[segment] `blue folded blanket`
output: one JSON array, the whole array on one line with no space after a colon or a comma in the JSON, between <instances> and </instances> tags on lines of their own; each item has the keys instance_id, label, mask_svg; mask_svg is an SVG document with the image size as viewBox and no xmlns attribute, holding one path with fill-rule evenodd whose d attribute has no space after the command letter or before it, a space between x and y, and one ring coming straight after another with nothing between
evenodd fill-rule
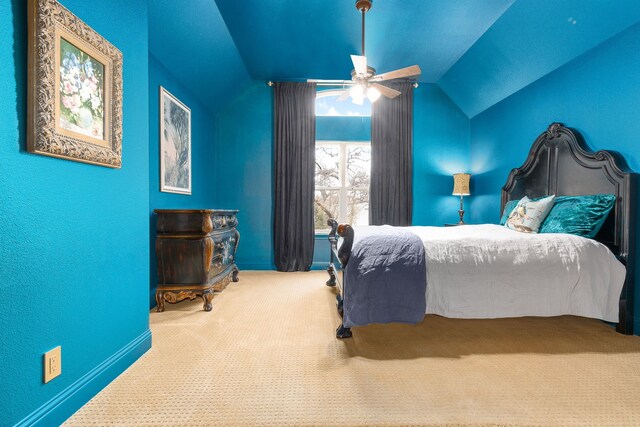
<instances>
[{"instance_id":1,"label":"blue folded blanket","mask_svg":"<svg viewBox=\"0 0 640 427\"><path fill-rule=\"evenodd\" d=\"M423 320L426 309L426 266L424 246L420 238L406 229L400 227L382 226L371 226L356 229L356 236L351 255L344 272L345 276L344 283L343 323L344 327L361 326L373 323L402 322L407 323L417 323Z\"/></svg>"}]
</instances>

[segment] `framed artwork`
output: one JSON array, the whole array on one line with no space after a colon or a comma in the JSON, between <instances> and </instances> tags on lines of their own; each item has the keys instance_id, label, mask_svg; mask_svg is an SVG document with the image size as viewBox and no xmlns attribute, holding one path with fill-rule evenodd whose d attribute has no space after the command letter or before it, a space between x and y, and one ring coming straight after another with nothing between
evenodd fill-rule
<instances>
[{"instance_id":1,"label":"framed artwork","mask_svg":"<svg viewBox=\"0 0 640 427\"><path fill-rule=\"evenodd\" d=\"M117 168L121 167L122 139L122 67L123 57L121 52L55 0L29 0L28 107L28 124L27 147L29 152Z\"/></svg>"},{"instance_id":2,"label":"framed artwork","mask_svg":"<svg viewBox=\"0 0 640 427\"><path fill-rule=\"evenodd\" d=\"M191 110L165 89L160 87L160 170L161 192L167 192L185 194L191 194Z\"/></svg>"}]
</instances>

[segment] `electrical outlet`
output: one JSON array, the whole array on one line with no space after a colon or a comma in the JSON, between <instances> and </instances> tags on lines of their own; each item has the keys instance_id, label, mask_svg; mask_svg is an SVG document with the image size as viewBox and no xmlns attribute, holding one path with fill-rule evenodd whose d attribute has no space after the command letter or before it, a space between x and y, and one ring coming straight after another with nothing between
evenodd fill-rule
<instances>
[{"instance_id":1,"label":"electrical outlet","mask_svg":"<svg viewBox=\"0 0 640 427\"><path fill-rule=\"evenodd\" d=\"M44 384L50 381L61 374L62 370L61 351L61 345L44 354Z\"/></svg>"}]
</instances>

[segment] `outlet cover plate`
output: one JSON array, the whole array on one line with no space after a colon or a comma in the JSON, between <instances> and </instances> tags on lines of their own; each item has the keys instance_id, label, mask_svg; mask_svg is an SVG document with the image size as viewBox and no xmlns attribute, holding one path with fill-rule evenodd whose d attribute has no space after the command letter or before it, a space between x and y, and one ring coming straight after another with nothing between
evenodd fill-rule
<instances>
[{"instance_id":1,"label":"outlet cover plate","mask_svg":"<svg viewBox=\"0 0 640 427\"><path fill-rule=\"evenodd\" d=\"M60 375L62 371L61 368L62 363L61 358L61 345L44 354L44 383L48 382Z\"/></svg>"}]
</instances>

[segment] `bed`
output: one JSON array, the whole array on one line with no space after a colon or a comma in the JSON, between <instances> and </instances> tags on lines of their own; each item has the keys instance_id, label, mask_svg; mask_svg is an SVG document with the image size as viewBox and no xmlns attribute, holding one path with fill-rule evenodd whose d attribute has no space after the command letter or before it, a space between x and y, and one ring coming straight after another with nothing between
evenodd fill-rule
<instances>
[{"instance_id":1,"label":"bed","mask_svg":"<svg viewBox=\"0 0 640 427\"><path fill-rule=\"evenodd\" d=\"M327 285L338 288L337 307L343 321L335 332L338 339L352 337L351 327L383 322L420 322L418 311L458 318L485 318L572 315L596 318L617 324L616 331L625 334L633 334L633 298L635 271L635 239L637 175L629 170L624 159L614 151L590 151L578 131L554 122L535 140L523 165L510 171L502 191L501 214L508 202L525 197L538 198L549 195L572 196L606 194L615 195L613 208L593 239L567 234L528 234L508 229L502 225L489 224L454 227L403 227L375 226L358 228L328 220L331 251ZM411 259L415 264L392 281L387 278L395 271L392 259ZM411 316L389 312L377 313L382 305L411 306ZM374 255L367 259L360 255L368 251ZM401 287L392 288L389 282L402 283ZM425 284L421 292L419 283L424 276Z\"/></svg>"}]
</instances>

